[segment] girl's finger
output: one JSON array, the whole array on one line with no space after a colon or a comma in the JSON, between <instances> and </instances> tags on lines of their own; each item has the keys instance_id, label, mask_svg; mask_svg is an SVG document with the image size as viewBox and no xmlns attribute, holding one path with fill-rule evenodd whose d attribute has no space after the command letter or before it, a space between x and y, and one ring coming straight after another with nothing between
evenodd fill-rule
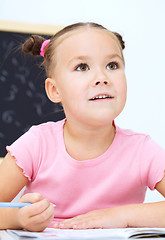
<instances>
[{"instance_id":1,"label":"girl's finger","mask_svg":"<svg viewBox=\"0 0 165 240\"><path fill-rule=\"evenodd\" d=\"M41 224L53 219L54 215L54 206L53 208L52 204L50 204L49 207L48 207L43 211L38 214L31 217L32 222L35 224Z\"/></svg>"},{"instance_id":2,"label":"girl's finger","mask_svg":"<svg viewBox=\"0 0 165 240\"><path fill-rule=\"evenodd\" d=\"M42 204L39 204L38 202L31 205L20 209L19 212L19 220L20 218L22 223L23 222L22 228L24 228L30 231L40 231L44 230L47 226L49 226L54 216L54 209L53 205L49 203L49 206L43 210L41 207ZM41 206L39 208L35 206L37 204ZM45 198L42 202L47 201ZM36 210L37 208L37 212Z\"/></svg>"},{"instance_id":3,"label":"girl's finger","mask_svg":"<svg viewBox=\"0 0 165 240\"><path fill-rule=\"evenodd\" d=\"M33 203L32 204L27 206L20 209L20 213L24 214L22 215L27 215L28 217L32 217L36 215L41 214L43 212L50 206L53 208L53 205L46 199L42 199L41 201Z\"/></svg>"},{"instance_id":4,"label":"girl's finger","mask_svg":"<svg viewBox=\"0 0 165 240\"><path fill-rule=\"evenodd\" d=\"M24 195L20 198L19 202L29 202L34 203L42 200L44 198L40 195L42 194L36 193L29 193Z\"/></svg>"}]
</instances>

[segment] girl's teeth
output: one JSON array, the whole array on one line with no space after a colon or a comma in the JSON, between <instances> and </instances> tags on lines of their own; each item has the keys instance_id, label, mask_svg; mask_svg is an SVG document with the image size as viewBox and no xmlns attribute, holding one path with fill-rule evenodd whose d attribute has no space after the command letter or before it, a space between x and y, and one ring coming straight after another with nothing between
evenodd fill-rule
<instances>
[{"instance_id":1,"label":"girl's teeth","mask_svg":"<svg viewBox=\"0 0 165 240\"><path fill-rule=\"evenodd\" d=\"M95 97L100 99L109 97L110 96L103 95L101 96L99 96Z\"/></svg>"},{"instance_id":2,"label":"girl's teeth","mask_svg":"<svg viewBox=\"0 0 165 240\"><path fill-rule=\"evenodd\" d=\"M99 99L112 98L108 95L99 95L101 96L97 96L91 99L92 100Z\"/></svg>"}]
</instances>

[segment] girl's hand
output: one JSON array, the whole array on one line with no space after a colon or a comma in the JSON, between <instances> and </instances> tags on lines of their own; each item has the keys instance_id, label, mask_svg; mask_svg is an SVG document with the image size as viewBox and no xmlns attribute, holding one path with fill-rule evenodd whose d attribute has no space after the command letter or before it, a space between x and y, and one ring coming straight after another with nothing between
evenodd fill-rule
<instances>
[{"instance_id":1,"label":"girl's hand","mask_svg":"<svg viewBox=\"0 0 165 240\"><path fill-rule=\"evenodd\" d=\"M52 220L54 216L54 208L52 204L46 199L43 199L43 198L40 194L36 193L28 193L30 194L25 194L20 200L19 202L30 202L34 204L18 209L17 214L17 220L18 224L20 227L29 231L42 231L47 227L48 227Z\"/></svg>"},{"instance_id":2,"label":"girl's hand","mask_svg":"<svg viewBox=\"0 0 165 240\"><path fill-rule=\"evenodd\" d=\"M98 210L92 211L88 213L63 221L54 225L54 228L58 228L65 229L69 228L78 229L100 228L121 228L126 227L128 226L125 213L125 209L121 207L114 207L116 208L111 208Z\"/></svg>"}]
</instances>

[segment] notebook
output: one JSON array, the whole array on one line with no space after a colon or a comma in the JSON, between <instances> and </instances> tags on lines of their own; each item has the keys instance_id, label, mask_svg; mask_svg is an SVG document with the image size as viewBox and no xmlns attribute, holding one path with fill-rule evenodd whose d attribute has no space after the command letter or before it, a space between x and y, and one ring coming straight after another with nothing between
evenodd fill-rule
<instances>
[{"instance_id":1,"label":"notebook","mask_svg":"<svg viewBox=\"0 0 165 240\"><path fill-rule=\"evenodd\" d=\"M133 239L148 237L165 237L165 228L126 228L106 229L91 229L81 230L65 229L61 229L47 228L42 232L32 232L21 230L7 230L7 231L9 235L14 237L14 239L34 239L38 240L40 239L44 240L45 239L50 240L55 239L59 240L72 239L104 239L109 238L107 239L114 238L118 239L125 238L135 238Z\"/></svg>"}]
</instances>

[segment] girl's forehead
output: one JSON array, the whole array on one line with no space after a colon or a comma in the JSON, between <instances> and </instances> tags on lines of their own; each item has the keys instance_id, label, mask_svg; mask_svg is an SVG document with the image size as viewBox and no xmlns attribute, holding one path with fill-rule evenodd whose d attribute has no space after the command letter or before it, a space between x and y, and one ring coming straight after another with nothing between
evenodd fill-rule
<instances>
[{"instance_id":1,"label":"girl's forehead","mask_svg":"<svg viewBox=\"0 0 165 240\"><path fill-rule=\"evenodd\" d=\"M56 47L62 44L63 46L66 45L61 43L67 43L71 44L72 40L73 42L79 40L77 41L87 43L91 40L95 40L97 38L101 39L103 42L107 39L110 41L116 42L116 44L118 44L117 40L113 33L105 29L94 28L90 27L81 27L77 29L75 29L64 34L57 39L56 40Z\"/></svg>"},{"instance_id":2,"label":"girl's forehead","mask_svg":"<svg viewBox=\"0 0 165 240\"><path fill-rule=\"evenodd\" d=\"M78 52L91 51L95 48L96 49L101 50L105 52L107 48L112 50L113 51L118 52L118 54L122 56L122 52L120 48L119 44L116 38L113 33L109 31L104 29L92 28L82 27L82 28L70 31L62 36L61 37L56 43L55 50L55 54L66 55L65 52L71 52L72 48L73 49L75 53L76 49Z\"/></svg>"}]
</instances>

